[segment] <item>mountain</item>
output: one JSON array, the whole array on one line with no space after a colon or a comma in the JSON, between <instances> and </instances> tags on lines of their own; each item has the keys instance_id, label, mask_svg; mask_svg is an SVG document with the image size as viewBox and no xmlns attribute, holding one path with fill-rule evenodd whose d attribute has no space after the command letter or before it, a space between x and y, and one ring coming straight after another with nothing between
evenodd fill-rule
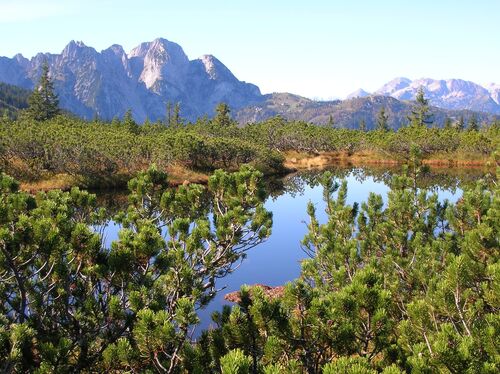
<instances>
[{"instance_id":1,"label":"mountain","mask_svg":"<svg viewBox=\"0 0 500 374\"><path fill-rule=\"evenodd\" d=\"M393 125L398 127L404 122L410 106L409 100L414 100L417 90L422 86L434 109L437 119L448 115L453 117L459 109L500 115L500 85L491 84L487 87L459 79L439 80L425 78L416 80L401 77L390 81L372 95L361 88L349 95L347 101L315 101L285 92L263 96L257 86L238 80L222 62L212 55L204 55L197 59L190 60L180 45L162 38L149 42L143 42L126 54L122 46L116 44L99 52L81 42L71 41L60 54L40 53L29 59L18 54L11 58L0 57L0 82L32 90L40 75L42 64L48 63L56 91L59 95L61 108L83 118L90 119L96 116L106 120L122 116L130 108L135 119L140 122L165 118L167 103L180 103L182 116L190 121L205 115L212 115L215 107L220 102L226 102L241 122L252 121L279 114L289 118L305 120L325 124L331 114L336 123L349 127L356 126L362 118L370 128L379 109L384 105L392 113Z\"/></svg>"},{"instance_id":2,"label":"mountain","mask_svg":"<svg viewBox=\"0 0 500 374\"><path fill-rule=\"evenodd\" d=\"M492 83L491 84L487 86L487 88L489 92L491 97L496 103L500 105L500 84L496 84Z\"/></svg>"},{"instance_id":3,"label":"mountain","mask_svg":"<svg viewBox=\"0 0 500 374\"><path fill-rule=\"evenodd\" d=\"M28 104L28 99L31 93L31 91L23 89L19 87L0 82L0 114L6 111L9 116L15 116L18 111L22 109L27 108Z\"/></svg>"},{"instance_id":4,"label":"mountain","mask_svg":"<svg viewBox=\"0 0 500 374\"><path fill-rule=\"evenodd\" d=\"M366 97L370 95L371 94L361 88L359 88L359 89L353 92L346 96L346 99L359 98Z\"/></svg>"},{"instance_id":5,"label":"mountain","mask_svg":"<svg viewBox=\"0 0 500 374\"><path fill-rule=\"evenodd\" d=\"M161 38L149 42L142 43L127 54L120 45L114 45L100 52L80 42L71 41L60 54L39 53L29 60L18 54L12 58L0 57L0 81L32 90L40 74L42 64L46 61L49 65L51 75L60 98L60 107L87 119L97 116L107 120L122 115L130 108L135 119L141 122L147 118L154 120L166 117L166 103L180 103L183 117L193 119L206 114L212 114L217 103L225 102L231 107L236 109L259 101L262 97L259 88L255 85L239 81L223 63L213 56L206 55L194 60L189 60L180 45Z\"/></svg>"},{"instance_id":6,"label":"mountain","mask_svg":"<svg viewBox=\"0 0 500 374\"><path fill-rule=\"evenodd\" d=\"M481 86L476 83L459 79L439 80L424 78L411 81L409 78L396 78L383 86L374 93L380 95L391 96L400 100L414 100L418 89L422 87L426 96L429 100L430 104L440 108L458 110L465 109L496 114L500 114L500 86L493 84L487 88Z\"/></svg>"},{"instance_id":7,"label":"mountain","mask_svg":"<svg viewBox=\"0 0 500 374\"><path fill-rule=\"evenodd\" d=\"M411 83L412 82L410 79L403 77L399 77L390 81L380 88L376 93L381 95L390 96L393 94L393 93L408 87Z\"/></svg>"},{"instance_id":8,"label":"mountain","mask_svg":"<svg viewBox=\"0 0 500 374\"><path fill-rule=\"evenodd\" d=\"M261 103L244 108L236 112L235 117L238 122L245 123L258 122L276 116L281 116L289 120L300 120L321 125L328 124L331 115L335 126L345 128L358 128L360 123L363 119L368 129L376 128L376 117L382 107L384 107L389 117L389 127L398 128L408 123L407 117L411 112L413 103L408 101L402 101L389 96L373 95L361 98L359 97L346 100L322 101L314 101L300 96L287 93L275 93L264 96L265 100ZM447 117L456 120L463 116L466 121L474 114L479 122L490 122L495 116L485 113L479 113L468 110L450 110L434 107L430 107L436 126L442 126Z\"/></svg>"}]
</instances>

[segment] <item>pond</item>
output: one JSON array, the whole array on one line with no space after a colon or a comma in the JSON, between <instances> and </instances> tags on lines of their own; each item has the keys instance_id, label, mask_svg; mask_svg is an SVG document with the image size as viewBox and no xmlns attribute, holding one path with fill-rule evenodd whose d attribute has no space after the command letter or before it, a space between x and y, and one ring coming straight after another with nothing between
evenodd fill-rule
<instances>
[{"instance_id":1,"label":"pond","mask_svg":"<svg viewBox=\"0 0 500 374\"><path fill-rule=\"evenodd\" d=\"M273 213L273 223L272 234L268 240L249 251L247 257L235 271L217 282L218 288L224 288L205 309L198 311L202 322L197 328L198 332L209 327L211 323L211 312L222 310L222 305L229 303L224 300L224 295L230 292L239 290L242 285L263 284L271 286L283 285L299 276L301 260L306 257L300 244L307 230L308 217L306 211L309 200L315 205L319 221L324 222L326 218L324 211L325 206L322 197L323 189L318 183L318 177L322 175L323 170L310 170L292 174L280 179L269 178L266 182L268 187L269 196L265 204L266 208ZM338 181L346 180L348 188L347 202L351 205L355 202L361 203L366 200L370 192L380 194L385 199L389 189L388 184L394 172L399 169L339 167L330 170ZM463 170L446 169L448 170L435 170L419 180L420 187L425 188L437 193L441 201L448 200L454 203L461 195L461 186L485 176L487 171L479 169ZM126 194L113 193L100 195L104 204L126 204ZM106 245L117 238L119 226L111 222L105 231Z\"/></svg>"}]
</instances>

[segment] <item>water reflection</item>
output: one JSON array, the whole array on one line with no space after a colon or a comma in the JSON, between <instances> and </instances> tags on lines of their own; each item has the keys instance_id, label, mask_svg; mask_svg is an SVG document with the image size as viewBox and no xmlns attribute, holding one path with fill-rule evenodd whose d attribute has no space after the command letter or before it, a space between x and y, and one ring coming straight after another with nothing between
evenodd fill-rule
<instances>
[{"instance_id":1,"label":"water reflection","mask_svg":"<svg viewBox=\"0 0 500 374\"><path fill-rule=\"evenodd\" d=\"M272 286L281 285L298 277L300 272L300 261L306 256L299 245L306 232L307 213L306 208L309 200L315 205L320 223L326 220L322 198L323 191L319 184L319 179L324 170L310 170L294 173L282 178L265 178L269 196L265 205L267 209L273 212L273 227L271 237L264 243L251 250L245 260L237 270L223 279L219 280L218 287L224 288L206 308L200 312L202 322L198 330L209 328L211 312L220 309L225 302L223 298L224 294L237 290L244 284L260 283ZM370 192L380 194L385 199L389 190L388 185L393 175L400 172L401 168L375 168L338 167L329 169L338 180L346 179L348 187L347 203L361 202L366 200ZM454 203L461 194L461 186L468 185L481 178L490 178L487 170L479 169L433 169L418 180L418 188L426 188L437 193L441 201L447 199ZM111 191L98 194L99 203L108 210L110 217L118 211L126 208L128 203L126 191ZM105 231L105 241L106 245L117 239L119 227L111 220Z\"/></svg>"}]
</instances>

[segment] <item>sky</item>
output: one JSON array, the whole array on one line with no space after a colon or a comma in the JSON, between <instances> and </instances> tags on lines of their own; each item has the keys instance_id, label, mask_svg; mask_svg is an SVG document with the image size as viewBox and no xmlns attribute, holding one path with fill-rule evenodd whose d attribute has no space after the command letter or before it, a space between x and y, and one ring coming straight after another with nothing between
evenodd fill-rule
<instances>
[{"instance_id":1,"label":"sky","mask_svg":"<svg viewBox=\"0 0 500 374\"><path fill-rule=\"evenodd\" d=\"M491 82L500 83L500 0L346 0L342 1L330 0L246 0L156 0L0 0L0 56L12 57L18 52L29 58L38 52L60 53L70 40L82 41L100 51L114 44L120 44L128 51L140 43L162 37L181 45L190 59L211 53L224 63L239 79L258 85L263 93L289 92L317 99L340 98L359 88L372 92L394 77L447 79L459 78L485 85Z\"/></svg>"}]
</instances>

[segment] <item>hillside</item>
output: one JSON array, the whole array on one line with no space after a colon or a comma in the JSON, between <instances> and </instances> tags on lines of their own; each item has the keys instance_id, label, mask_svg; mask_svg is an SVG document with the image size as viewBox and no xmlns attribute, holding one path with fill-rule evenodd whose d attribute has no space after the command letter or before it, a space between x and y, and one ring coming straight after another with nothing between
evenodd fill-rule
<instances>
[{"instance_id":1,"label":"hillside","mask_svg":"<svg viewBox=\"0 0 500 374\"><path fill-rule=\"evenodd\" d=\"M358 97L346 100L324 101L315 101L295 95L286 93L276 93L270 95L266 95L264 101L258 104L247 107L234 113L236 120L241 123L258 122L278 115L290 120L300 120L321 125L329 123L331 117L335 126L346 128L358 128L361 121L364 120L368 129L374 128L376 124L376 117L383 106L389 116L389 125L396 129L407 123L407 115L411 112L413 104L409 101L401 101L389 96L379 96ZM430 107L434 117L434 121L438 126L442 125L447 117L457 121L462 115L466 122L474 112L479 122L491 121L494 116L486 113L478 113L468 110L448 110L435 107Z\"/></svg>"},{"instance_id":2,"label":"hillside","mask_svg":"<svg viewBox=\"0 0 500 374\"><path fill-rule=\"evenodd\" d=\"M26 108L28 105L28 98L30 94L30 91L19 87L0 82L0 113L4 113L6 111L9 116L15 116L18 110Z\"/></svg>"}]
</instances>

